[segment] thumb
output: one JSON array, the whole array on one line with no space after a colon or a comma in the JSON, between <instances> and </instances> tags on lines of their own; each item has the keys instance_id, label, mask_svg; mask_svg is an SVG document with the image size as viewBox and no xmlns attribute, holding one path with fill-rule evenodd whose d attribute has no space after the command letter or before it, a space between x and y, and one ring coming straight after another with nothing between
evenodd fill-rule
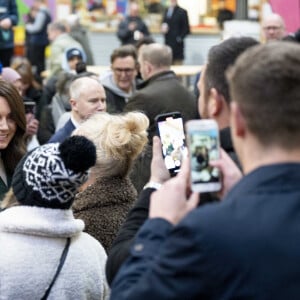
<instances>
[{"instance_id":1,"label":"thumb","mask_svg":"<svg viewBox=\"0 0 300 300\"><path fill-rule=\"evenodd\" d=\"M219 168L222 171L222 173L226 166L231 160L230 156L228 155L224 149L220 148L220 158L215 160L213 160L209 162L210 166Z\"/></svg>"},{"instance_id":2,"label":"thumb","mask_svg":"<svg viewBox=\"0 0 300 300\"><path fill-rule=\"evenodd\" d=\"M178 175L176 176L183 179L189 178L190 164L189 157L184 157L182 161L181 167Z\"/></svg>"},{"instance_id":3,"label":"thumb","mask_svg":"<svg viewBox=\"0 0 300 300\"><path fill-rule=\"evenodd\" d=\"M153 156L161 155L161 142L159 137L158 136L154 136L153 139L153 145L152 149L153 153Z\"/></svg>"}]
</instances>

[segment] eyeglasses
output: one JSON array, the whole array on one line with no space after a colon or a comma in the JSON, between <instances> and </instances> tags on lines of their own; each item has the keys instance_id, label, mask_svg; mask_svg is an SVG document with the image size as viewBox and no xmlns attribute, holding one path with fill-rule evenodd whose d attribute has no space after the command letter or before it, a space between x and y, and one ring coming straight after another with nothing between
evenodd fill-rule
<instances>
[{"instance_id":1,"label":"eyeglasses","mask_svg":"<svg viewBox=\"0 0 300 300\"><path fill-rule=\"evenodd\" d=\"M129 75L133 73L135 69L133 68L123 68L125 69L119 68L113 68L113 70L116 74L121 75L123 72L127 75Z\"/></svg>"},{"instance_id":2,"label":"eyeglasses","mask_svg":"<svg viewBox=\"0 0 300 300\"><path fill-rule=\"evenodd\" d=\"M271 30L276 31L281 29L283 27L279 26L267 26L262 28L267 31Z\"/></svg>"}]
</instances>

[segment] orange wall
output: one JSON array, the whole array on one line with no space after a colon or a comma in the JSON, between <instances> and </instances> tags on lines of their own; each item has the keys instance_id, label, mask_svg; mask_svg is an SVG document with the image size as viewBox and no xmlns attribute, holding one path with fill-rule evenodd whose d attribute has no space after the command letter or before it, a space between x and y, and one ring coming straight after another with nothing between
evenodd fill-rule
<instances>
[{"instance_id":1,"label":"orange wall","mask_svg":"<svg viewBox=\"0 0 300 300\"><path fill-rule=\"evenodd\" d=\"M235 11L236 9L236 0L225 0L225 7L230 10ZM211 3L213 7L219 6L218 5L220 1L218 0L212 0Z\"/></svg>"}]
</instances>

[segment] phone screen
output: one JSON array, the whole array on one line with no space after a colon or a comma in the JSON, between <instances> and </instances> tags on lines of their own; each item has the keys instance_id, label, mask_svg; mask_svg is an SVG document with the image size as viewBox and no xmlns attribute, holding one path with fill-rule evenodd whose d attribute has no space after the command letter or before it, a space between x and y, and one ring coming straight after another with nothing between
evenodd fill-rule
<instances>
[{"instance_id":1,"label":"phone screen","mask_svg":"<svg viewBox=\"0 0 300 300\"><path fill-rule=\"evenodd\" d=\"M176 174L179 170L181 165L182 158L186 155L187 151L185 141L185 136L184 132L183 121L179 112L178 114L168 115L160 115L157 119L157 124L158 130L162 145L162 149L165 165L172 175Z\"/></svg>"},{"instance_id":2,"label":"phone screen","mask_svg":"<svg viewBox=\"0 0 300 300\"><path fill-rule=\"evenodd\" d=\"M26 114L30 113L35 114L36 110L36 103L32 101L24 101L25 112Z\"/></svg>"},{"instance_id":3,"label":"phone screen","mask_svg":"<svg viewBox=\"0 0 300 300\"><path fill-rule=\"evenodd\" d=\"M220 178L219 169L213 167L209 165L210 160L215 160L219 158L219 143L218 128L210 128L202 129L192 128L188 130L189 144L190 157L191 171L191 178L192 190L206 192L219 190L221 186L220 182Z\"/></svg>"}]
</instances>

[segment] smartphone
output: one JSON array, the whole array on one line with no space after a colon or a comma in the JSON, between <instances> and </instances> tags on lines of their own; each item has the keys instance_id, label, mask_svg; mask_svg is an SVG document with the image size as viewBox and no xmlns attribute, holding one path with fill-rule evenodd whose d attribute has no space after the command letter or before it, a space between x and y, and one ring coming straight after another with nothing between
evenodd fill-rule
<instances>
[{"instance_id":1,"label":"smartphone","mask_svg":"<svg viewBox=\"0 0 300 300\"><path fill-rule=\"evenodd\" d=\"M192 191L197 192L211 192L221 190L221 185L220 174L219 169L209 165L210 160L214 160L219 158L220 154L219 135L219 131L217 123L213 120L208 120L204 119L202 120L191 120L186 123L187 142L190 162L190 170L191 174L190 178Z\"/></svg>"},{"instance_id":2,"label":"smartphone","mask_svg":"<svg viewBox=\"0 0 300 300\"><path fill-rule=\"evenodd\" d=\"M25 112L26 114L31 113L35 115L36 111L36 103L33 101L24 101Z\"/></svg>"},{"instance_id":3,"label":"smartphone","mask_svg":"<svg viewBox=\"0 0 300 300\"><path fill-rule=\"evenodd\" d=\"M185 140L185 136L182 116L178 111L169 113L157 115L155 119L157 132L161 140L162 146L162 151L165 163L166 166L172 176L176 175L180 169L182 158L187 154L187 150Z\"/></svg>"}]
</instances>

